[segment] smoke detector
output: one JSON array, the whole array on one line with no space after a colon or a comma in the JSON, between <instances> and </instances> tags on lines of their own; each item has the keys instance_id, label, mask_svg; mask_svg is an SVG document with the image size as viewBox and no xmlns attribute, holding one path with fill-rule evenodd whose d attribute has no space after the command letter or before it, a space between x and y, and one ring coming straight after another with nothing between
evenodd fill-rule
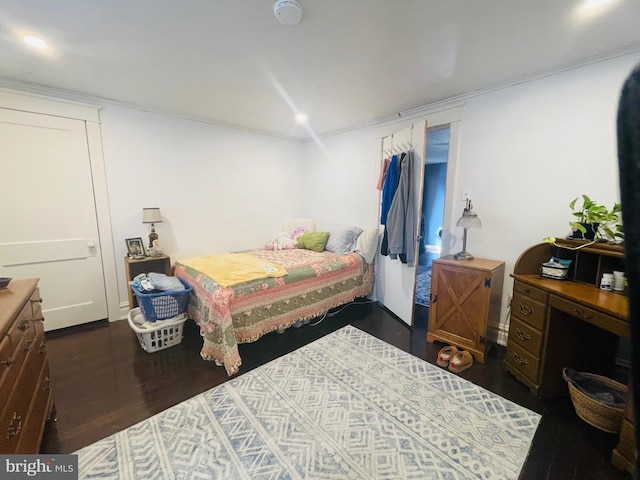
<instances>
[{"instance_id":1,"label":"smoke detector","mask_svg":"<svg viewBox=\"0 0 640 480\"><path fill-rule=\"evenodd\" d=\"M286 25L294 25L300 22L302 15L302 9L300 4L294 0L277 0L274 6L274 15L281 24Z\"/></svg>"}]
</instances>

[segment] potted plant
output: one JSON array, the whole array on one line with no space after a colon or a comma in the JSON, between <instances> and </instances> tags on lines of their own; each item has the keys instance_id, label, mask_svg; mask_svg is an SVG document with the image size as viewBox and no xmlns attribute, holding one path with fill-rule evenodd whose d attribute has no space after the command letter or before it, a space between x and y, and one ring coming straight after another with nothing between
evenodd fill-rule
<instances>
[{"instance_id":1,"label":"potted plant","mask_svg":"<svg viewBox=\"0 0 640 480\"><path fill-rule=\"evenodd\" d=\"M569 207L575 220L568 223L573 229L573 238L593 240L614 240L623 238L622 226L620 220L621 204L616 202L610 210L604 205L594 202L591 198L584 194L570 201Z\"/></svg>"}]
</instances>

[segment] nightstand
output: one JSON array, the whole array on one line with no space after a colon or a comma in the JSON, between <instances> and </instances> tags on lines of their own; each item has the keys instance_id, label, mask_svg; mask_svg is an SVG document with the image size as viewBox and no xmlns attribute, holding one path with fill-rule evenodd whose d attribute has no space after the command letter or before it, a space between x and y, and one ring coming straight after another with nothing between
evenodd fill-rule
<instances>
[{"instance_id":1,"label":"nightstand","mask_svg":"<svg viewBox=\"0 0 640 480\"><path fill-rule=\"evenodd\" d=\"M450 255L433 260L432 269L431 303L429 313L427 342L440 341L470 351L478 362L484 363L485 354L489 346L487 339L487 327L499 324L505 264L501 261L477 258L470 260L456 260Z\"/></svg>"},{"instance_id":2,"label":"nightstand","mask_svg":"<svg viewBox=\"0 0 640 480\"><path fill-rule=\"evenodd\" d=\"M130 286L130 284L137 275L150 272L163 273L167 275L171 275L171 265L170 256L164 255L149 257L145 257L141 259L133 259L125 256L125 274L128 282L127 289L128 287L129 308L132 309L138 306L136 297Z\"/></svg>"}]
</instances>

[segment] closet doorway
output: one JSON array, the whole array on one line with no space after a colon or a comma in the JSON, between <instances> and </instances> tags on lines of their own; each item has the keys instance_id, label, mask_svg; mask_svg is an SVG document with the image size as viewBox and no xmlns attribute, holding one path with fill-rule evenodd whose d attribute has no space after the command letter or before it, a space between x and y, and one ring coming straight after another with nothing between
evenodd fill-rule
<instances>
[{"instance_id":1,"label":"closet doorway","mask_svg":"<svg viewBox=\"0 0 640 480\"><path fill-rule=\"evenodd\" d=\"M428 129L426 138L424 178L423 182L422 205L418 265L416 276L415 303L428 308L430 304L431 272L431 264L434 258L440 257L442 245L442 235L444 219L445 199L447 172L447 163L449 154L450 136L450 127L446 125Z\"/></svg>"},{"instance_id":2,"label":"closet doorway","mask_svg":"<svg viewBox=\"0 0 640 480\"><path fill-rule=\"evenodd\" d=\"M375 299L400 320L412 327L416 322L422 326L425 320L424 313L428 313L428 307L416 304L416 289L420 259L430 263L435 258L449 254L455 239L451 232L451 222L455 222L458 211L454 212L454 195L462 109L458 105L451 108L432 113L423 121L387 126L379 130L379 136L375 146L380 149L379 166L383 166L384 158L392 148L407 144L412 147L414 154L414 167L411 172L415 203L415 253L414 262L411 267L380 253L376 256ZM428 179L439 178L438 184L440 188L425 188L425 168L428 164L430 171L444 170L439 177L431 172ZM378 196L378 215L381 211L381 196ZM430 284L427 288L427 300L430 295ZM428 212L422 217L423 207ZM428 231L422 230L423 224ZM440 193L431 197L434 192ZM436 168L437 163L443 164Z\"/></svg>"}]
</instances>

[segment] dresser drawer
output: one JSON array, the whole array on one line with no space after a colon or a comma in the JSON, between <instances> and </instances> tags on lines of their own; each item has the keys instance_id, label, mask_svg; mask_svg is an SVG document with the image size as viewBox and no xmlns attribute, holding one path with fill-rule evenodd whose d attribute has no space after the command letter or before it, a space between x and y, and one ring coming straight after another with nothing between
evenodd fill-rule
<instances>
[{"instance_id":1,"label":"dresser drawer","mask_svg":"<svg viewBox=\"0 0 640 480\"><path fill-rule=\"evenodd\" d=\"M21 368L14 387L11 392L7 403L0 418L0 452L7 453L11 453L15 452L19 441L24 430L24 426L27 416L42 369L46 359L46 355L37 349L32 347L29 351L25 361ZM39 338L34 339L37 342Z\"/></svg>"},{"instance_id":2,"label":"dresser drawer","mask_svg":"<svg viewBox=\"0 0 640 480\"><path fill-rule=\"evenodd\" d=\"M16 385L16 379L17 379L29 352L34 346L34 341L35 333L33 328L29 328L25 334L18 337L18 343L12 342L9 336L5 337L0 343L0 415L2 415L5 406L7 405L8 399Z\"/></svg>"},{"instance_id":3,"label":"dresser drawer","mask_svg":"<svg viewBox=\"0 0 640 480\"><path fill-rule=\"evenodd\" d=\"M22 309L11 326L9 328L6 334L11 340L14 345L21 343L22 337L26 335L30 331L32 331L32 310L31 303L27 302Z\"/></svg>"},{"instance_id":4,"label":"dresser drawer","mask_svg":"<svg viewBox=\"0 0 640 480\"><path fill-rule=\"evenodd\" d=\"M510 341L507 347L507 352L505 360L513 370L517 371L535 384L538 383L540 360L527 351L523 348Z\"/></svg>"},{"instance_id":5,"label":"dresser drawer","mask_svg":"<svg viewBox=\"0 0 640 480\"><path fill-rule=\"evenodd\" d=\"M619 336L627 336L629 327L628 322L623 321L612 316L603 313L567 299L552 295L549 303L551 307L564 312L585 322L589 323L598 327L616 334Z\"/></svg>"},{"instance_id":6,"label":"dresser drawer","mask_svg":"<svg viewBox=\"0 0 640 480\"><path fill-rule=\"evenodd\" d=\"M31 307L32 313L32 320L43 320L42 307L42 299L40 296L40 292L38 287L36 289L30 298Z\"/></svg>"},{"instance_id":7,"label":"dresser drawer","mask_svg":"<svg viewBox=\"0 0 640 480\"><path fill-rule=\"evenodd\" d=\"M510 321L508 341L520 346L536 357L540 357L540 353L542 345L543 334L529 325L512 316Z\"/></svg>"},{"instance_id":8,"label":"dresser drawer","mask_svg":"<svg viewBox=\"0 0 640 480\"><path fill-rule=\"evenodd\" d=\"M534 287L522 282L515 281L513 290L514 294L519 293L527 296L542 303L546 304L548 299L549 294L544 290Z\"/></svg>"},{"instance_id":9,"label":"dresser drawer","mask_svg":"<svg viewBox=\"0 0 640 480\"><path fill-rule=\"evenodd\" d=\"M30 408L26 419L23 425L23 431L17 446L16 453L23 454L35 454L39 453L39 448L43 433L45 423L48 418L51 407L51 381L48 362L45 361L40 374L37 389L32 399Z\"/></svg>"},{"instance_id":10,"label":"dresser drawer","mask_svg":"<svg viewBox=\"0 0 640 480\"><path fill-rule=\"evenodd\" d=\"M546 318L546 303L541 302L531 297L525 295L514 290L514 296L511 303L511 314L523 322L528 324L542 331L544 330Z\"/></svg>"}]
</instances>

